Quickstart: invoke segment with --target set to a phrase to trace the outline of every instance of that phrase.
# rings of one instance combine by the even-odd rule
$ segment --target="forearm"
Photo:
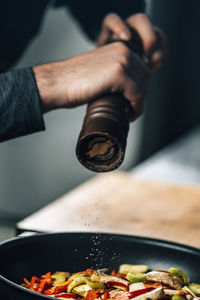
[[[26,69],[13,70],[6,73],[0,74],[0,142],[39,131],[45,129],[44,125],[43,116],[41,111],[40,102],[38,91],[33,73],[32,68],[24,68]]]

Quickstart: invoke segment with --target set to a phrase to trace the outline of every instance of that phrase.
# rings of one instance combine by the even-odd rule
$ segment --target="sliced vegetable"
[[[88,291],[86,298],[84,299],[86,300],[93,300],[97,299],[99,295],[99,291],[97,290],[92,290]]]
[[[90,277],[90,275],[86,273],[76,273],[72,274],[69,278],[69,279],[73,280],[77,278],[83,277],[88,278]]]
[[[170,289],[164,289],[164,291],[165,295],[172,296],[184,296],[184,291],[183,293],[182,289],[178,290]],[[179,300],[178,297],[177,300]],[[174,300],[176,300],[175,298]]]
[[[28,278],[24,278],[24,281],[28,287],[29,286],[32,284],[26,279]]]
[[[188,292],[190,294],[194,297],[196,297],[195,293],[187,286],[185,286],[181,289],[184,291],[186,291],[186,294]]]
[[[79,295],[80,296],[85,297],[87,294],[89,290],[90,292],[91,288],[86,284],[82,284],[84,285],[80,285],[73,288],[72,292]]]
[[[129,300],[128,293],[123,291],[114,291],[110,292],[110,295],[111,299],[118,300]]]
[[[146,273],[145,272],[149,268],[145,265],[120,265],[120,272],[112,271],[109,276],[108,269],[103,269],[95,270],[91,269],[70,275],[68,272],[57,272],[51,275],[51,271],[39,277],[33,276],[30,281],[25,277],[22,286],[30,290],[56,298],[72,300],[128,300],[132,299],[137,300],[158,300],[162,299],[169,300],[200,300],[200,284],[194,283],[188,283],[189,277],[182,271],[176,268],[170,268],[169,271],[156,270]],[[183,282],[187,282],[184,287],[183,286]],[[131,271],[126,271],[131,269]],[[138,271],[133,271],[133,269]]]
[[[107,275],[106,274],[102,275],[95,273],[91,276],[91,281],[97,282],[98,281],[105,283],[110,282],[122,283],[123,284],[126,286],[128,286],[129,282],[125,279],[115,276]]]
[[[86,282],[89,287],[94,290],[99,289],[105,289],[105,286],[103,282],[93,282],[87,279],[86,278]]]
[[[144,284],[145,283],[139,282],[137,283],[133,283],[129,285],[129,292],[138,290],[145,289],[146,288]]]
[[[129,272],[142,273],[146,273],[148,270],[148,266],[146,265],[134,265],[126,264],[122,264],[121,266],[120,264],[119,271],[121,273],[128,274]]]
[[[181,281],[185,284],[189,283],[189,278],[187,274],[183,271],[177,268],[171,268],[167,271],[173,275],[177,276]]]
[[[192,283],[188,285],[189,288],[195,295],[200,296],[200,284]]]
[[[159,270],[155,270],[146,274],[146,280],[156,282],[160,282],[169,286],[175,289],[181,289],[183,284],[181,280],[176,276],[166,271]]]
[[[185,300],[185,297],[180,295],[173,295],[171,299],[172,300]]]
[[[67,290],[67,292],[70,293],[73,288],[79,285],[87,283],[87,281],[85,277],[79,277],[75,279],[68,285]]]
[[[110,299],[110,290],[106,290],[102,296],[100,297],[104,300],[106,300]]]
[[[59,286],[60,284],[65,282],[67,277],[69,277],[69,273],[65,272],[57,272],[55,273],[50,276],[54,279],[53,286]]]
[[[138,282],[142,282],[146,280],[145,274],[141,273],[139,273],[129,272],[126,277],[130,282],[134,283]]]
[[[108,288],[114,288],[112,287],[122,290],[127,291],[128,290],[128,286],[122,283],[118,282],[114,281],[116,282],[107,282],[106,285]]]
[[[130,300],[131,299],[143,294],[147,293],[155,289],[151,288],[146,288],[144,289],[138,290],[130,292],[128,292],[128,296]]]
[[[56,298],[63,298],[66,299],[64,298],[72,299],[76,299],[78,298],[74,295],[69,293],[63,293],[53,296]]]
[[[167,288],[168,290],[169,287],[160,282],[145,282],[144,284],[146,288],[148,287],[152,287],[156,289],[157,288],[161,286],[162,287],[166,289]]]
[[[164,297],[164,293],[162,287],[158,287],[157,289],[154,289],[148,292],[142,294],[136,297],[134,297],[134,300],[150,300],[148,299],[155,300],[160,299]],[[143,289],[142,291],[144,291]]]

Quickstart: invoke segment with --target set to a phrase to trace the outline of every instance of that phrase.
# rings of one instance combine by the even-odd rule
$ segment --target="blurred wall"
[[[75,147],[82,123],[86,107],[85,106],[80,108],[56,111],[45,115],[46,131],[6,142],[0,144],[0,214],[5,213],[21,217],[30,213],[43,206],[68,191],[81,182],[82,182],[95,174],[82,167],[76,158],[75,153]],[[94,48],[93,44],[87,40],[86,36],[81,31],[76,21],[72,19],[68,11],[64,8],[55,9],[49,6],[44,19],[41,31],[37,38],[33,40],[16,67],[23,67],[70,57],[76,55]],[[132,125],[129,136],[127,153],[122,169],[126,169],[133,165],[138,151],[138,141],[141,125],[141,119]]]

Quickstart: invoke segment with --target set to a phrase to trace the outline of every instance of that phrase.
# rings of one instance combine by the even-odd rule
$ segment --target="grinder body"
[[[79,161],[87,168],[96,172],[106,172],[111,171],[119,167],[123,161],[125,154],[130,118],[134,113],[128,100],[119,94],[110,94],[95,100],[89,103],[87,109],[82,128],[78,140],[76,148],[76,154]],[[125,44],[134,52],[140,56],[144,55],[142,42],[137,32],[133,29],[131,29],[132,33],[132,40],[129,42],[124,41]]]

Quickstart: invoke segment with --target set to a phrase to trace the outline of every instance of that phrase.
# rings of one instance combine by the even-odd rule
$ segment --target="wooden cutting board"
[[[163,239],[183,243],[194,246],[200,247],[200,188],[196,187],[180,186],[174,186],[153,182],[143,181],[134,179],[134,176],[121,172],[114,172],[107,174],[99,175],[81,185],[49,205],[27,218],[17,224],[18,231],[26,230],[43,232],[80,231],[97,231],[104,232],[123,233]]]

